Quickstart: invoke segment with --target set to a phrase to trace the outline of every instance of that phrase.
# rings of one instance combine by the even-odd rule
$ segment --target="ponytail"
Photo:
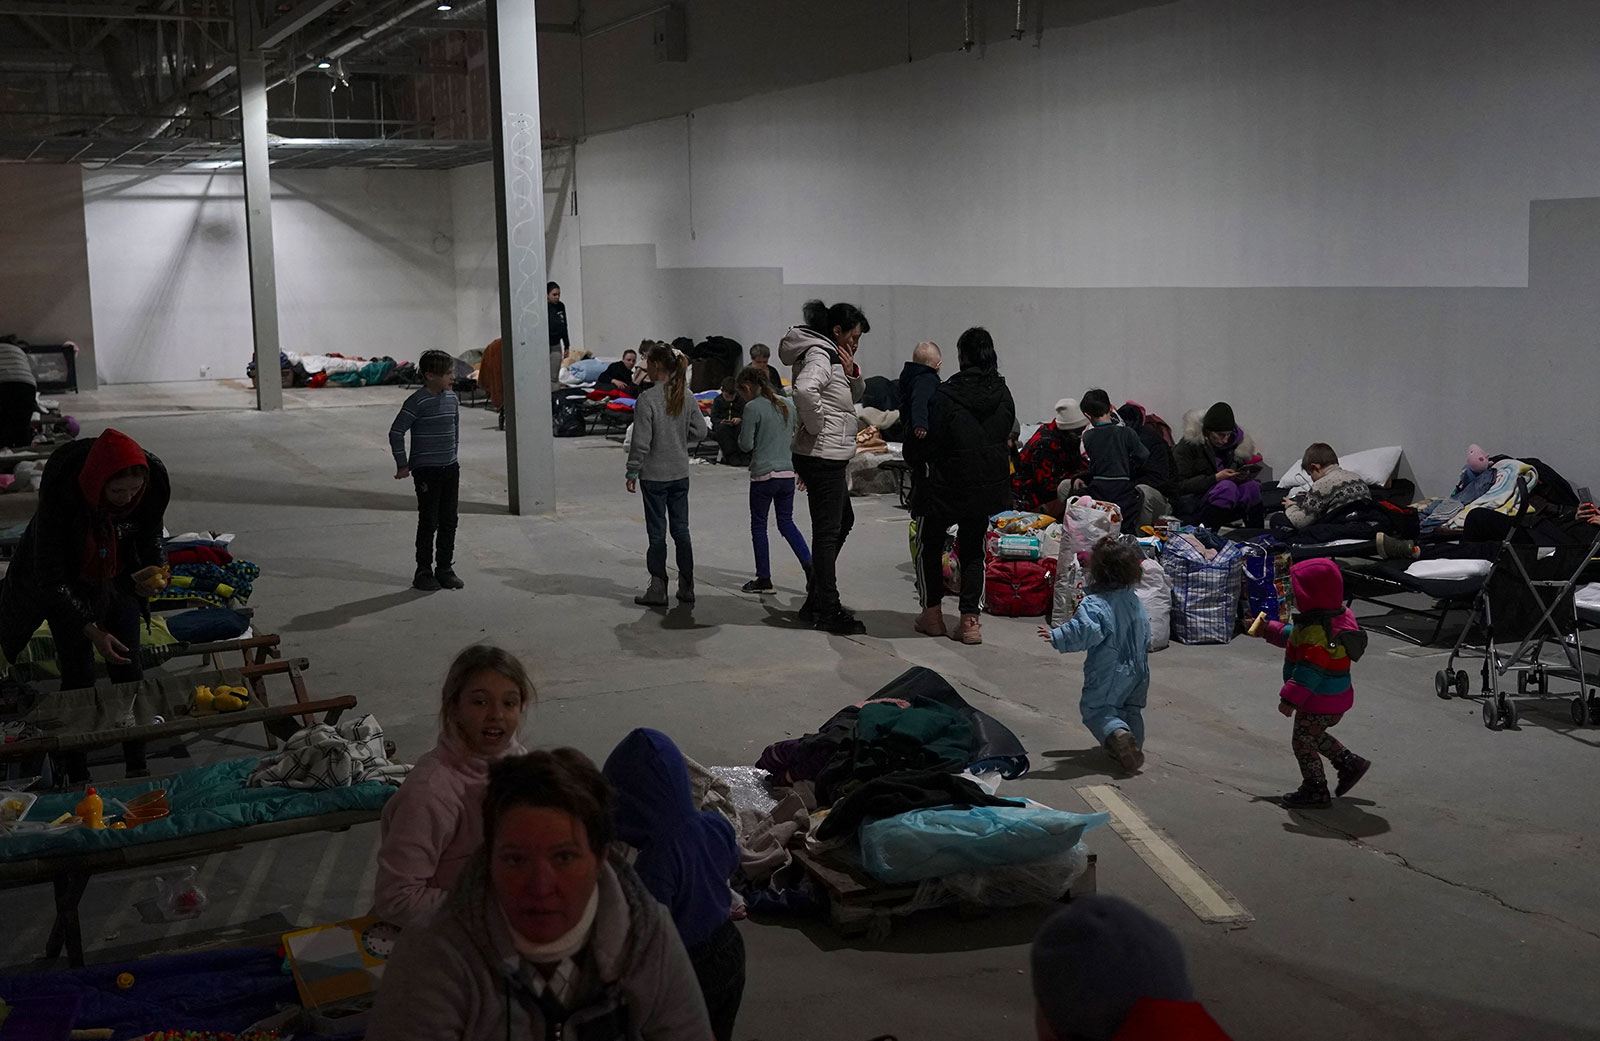
[[[688,362],[687,357],[662,343],[656,343],[647,353],[647,366],[665,373],[664,393],[667,415],[678,418],[683,412],[686,400],[686,374]]]
[[[754,366],[746,366],[740,372],[735,382],[740,386],[749,386],[773,405],[786,424],[789,417],[788,404],[776,393],[765,371]]]

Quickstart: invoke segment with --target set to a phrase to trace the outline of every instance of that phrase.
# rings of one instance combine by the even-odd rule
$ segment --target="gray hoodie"
[[[789,328],[779,344],[779,358],[793,368],[792,397],[798,416],[798,426],[793,443],[793,454],[833,460],[849,460],[855,456],[858,425],[854,405],[861,397],[865,385],[857,365],[852,373],[846,372],[834,344],[824,336],[803,325]]]
[[[386,966],[365,1037],[370,1041],[499,1041],[548,1037],[545,1020],[527,982],[531,970],[514,948],[505,918],[487,887],[486,865],[481,852],[460,878],[447,903],[426,927],[406,930]],[[711,1041],[711,1030],[699,984],[669,912],[648,893],[630,867],[613,861],[602,866],[598,880],[599,904],[588,947],[577,958],[584,967],[581,994],[566,1022],[566,1034],[604,1041]]]

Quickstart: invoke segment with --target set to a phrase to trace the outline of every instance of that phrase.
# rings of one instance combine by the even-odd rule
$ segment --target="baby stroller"
[[[1458,659],[1480,659],[1482,719],[1487,729],[1517,728],[1520,715],[1514,697],[1549,697],[1551,679],[1576,678],[1578,685],[1569,710],[1575,725],[1600,722],[1600,691],[1584,692],[1585,664],[1573,594],[1600,547],[1600,528],[1588,544],[1541,546],[1519,542],[1520,524],[1513,525],[1500,545],[1474,601],[1472,611],[1444,667],[1435,675],[1435,692],[1442,699],[1471,696],[1470,674],[1454,667]],[[1571,667],[1545,663],[1544,652],[1547,643],[1563,649]],[[1527,489],[1519,479],[1517,492],[1522,506],[1517,520],[1526,511]],[[1516,674],[1515,695],[1501,685],[1512,672]],[[1518,641],[1515,651],[1506,652],[1500,645]]]

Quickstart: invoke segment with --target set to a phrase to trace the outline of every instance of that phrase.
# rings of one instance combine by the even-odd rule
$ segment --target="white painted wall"
[[[1593,0],[1346,0],[1188,0],[1046,35],[1041,48],[992,42],[984,56],[954,54],[742,101],[590,139],[578,150],[590,335],[624,340],[645,335],[724,332],[745,342],[776,337],[808,293],[862,302],[875,322],[863,363],[890,374],[919,337],[952,343],[964,324],[989,326],[1026,418],[1044,419],[1054,398],[1104,382],[1115,397],[1136,396],[1176,422],[1184,409],[1231,397],[1281,470],[1314,437],[1353,449],[1401,441],[1427,488],[1451,481],[1469,440],[1542,454],[1591,484],[1592,436],[1575,436],[1568,417],[1596,395],[1592,338],[1574,339],[1575,292],[1551,303],[1528,290],[1531,201],[1600,195],[1600,62],[1595,62]],[[774,307],[769,285],[733,309],[757,271],[777,269],[782,301]],[[720,310],[724,328],[681,329],[686,317]]]
[[[451,194],[445,174],[436,171],[288,171],[274,175],[273,212],[281,340],[285,350],[414,359],[431,346],[459,350]],[[251,352],[249,296],[241,178],[235,174],[145,176],[127,170],[83,173],[84,219],[88,233],[94,321],[100,333],[97,367],[104,382],[153,382],[242,376]]]
[[[15,334],[32,343],[58,343],[70,340],[79,345],[78,377],[81,389],[94,388],[94,333],[89,287],[89,269],[84,227],[82,182],[75,166],[0,165],[0,286],[0,334]]]

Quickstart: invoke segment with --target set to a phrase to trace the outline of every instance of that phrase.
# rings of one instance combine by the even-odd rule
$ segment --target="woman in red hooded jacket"
[[[0,587],[0,648],[8,660],[15,660],[42,622],[49,622],[63,690],[94,685],[94,651],[100,652],[112,682],[136,682],[143,674],[138,652],[140,623],[147,612],[146,599],[159,590],[158,584],[136,582],[132,575],[144,568],[164,563],[163,517],[170,498],[170,483],[163,463],[124,434],[108,428],[98,438],[77,440],[59,448],[47,462],[41,480],[38,508],[20,540],[8,572]],[[144,769],[142,748],[125,745],[130,773]],[[87,777],[81,756],[66,764],[75,781]]]

